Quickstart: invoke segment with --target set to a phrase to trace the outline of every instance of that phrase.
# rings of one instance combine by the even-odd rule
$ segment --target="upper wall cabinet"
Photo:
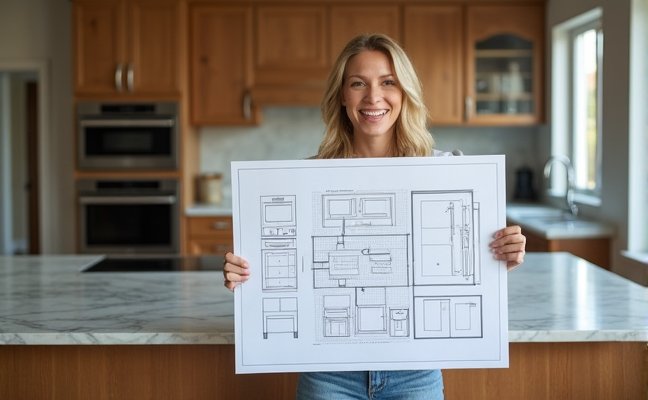
[[[325,78],[328,71],[327,32],[326,6],[308,6],[294,5],[292,6],[260,6],[256,8],[256,25],[254,70],[255,74],[255,100],[263,103],[284,104],[298,104],[311,103],[321,95]]]
[[[400,22],[398,6],[374,6],[370,7],[360,6],[332,6],[330,12],[330,63],[333,64],[348,41],[359,34],[382,33],[400,41]]]
[[[403,46],[408,53],[423,85],[423,95],[433,124],[460,124],[463,120],[463,76],[462,72],[463,64],[463,17],[462,8],[458,6],[435,6],[421,5],[406,7],[404,13],[404,33]]]
[[[403,45],[410,56],[423,85],[425,101],[428,107],[433,125],[454,125],[463,124],[486,125],[519,125],[540,123],[542,116],[543,8],[539,6],[473,6],[413,5],[404,7],[404,34]]]
[[[259,115],[252,101],[251,91],[253,82],[252,61],[252,8],[248,6],[222,6],[209,4],[192,6],[190,13],[191,106],[191,118],[193,123],[197,125],[224,124],[245,125],[257,123]]]
[[[466,58],[468,62],[466,72],[466,99],[467,119],[468,123],[497,125],[506,124],[527,124],[540,123],[543,117],[542,90],[543,71],[544,33],[543,7],[539,6],[474,6],[467,9]]]
[[[179,3],[175,0],[77,0],[74,4],[75,78],[75,91],[77,95],[174,97],[179,95]]]
[[[261,5],[256,8],[255,60],[254,67],[255,79],[254,100],[264,104],[300,104],[319,105],[323,94],[325,83],[331,67],[339,53],[350,39],[358,34],[380,32],[399,39],[400,35],[399,6],[373,6],[346,5],[297,5],[287,6]]]

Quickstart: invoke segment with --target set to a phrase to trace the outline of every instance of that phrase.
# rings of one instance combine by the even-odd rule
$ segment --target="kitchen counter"
[[[525,230],[530,231],[546,239],[552,240],[559,239],[579,239],[608,238],[613,236],[615,232],[614,228],[608,224],[598,221],[591,220],[579,217],[575,217],[563,210],[539,204],[519,204],[513,203],[507,205],[507,220],[512,224],[518,224]]]
[[[82,273],[78,272],[99,258],[92,256],[53,256],[21,257],[0,257],[0,344],[230,344],[234,342],[233,325],[233,295],[223,287],[221,272]],[[648,289],[595,266],[567,253],[528,253],[524,265],[509,274],[509,337],[511,342],[559,342],[648,341]]]
[[[222,216],[232,216],[232,208],[231,199],[224,198],[222,203],[217,205],[211,204],[195,204],[185,210],[185,215],[192,217],[199,217]]]

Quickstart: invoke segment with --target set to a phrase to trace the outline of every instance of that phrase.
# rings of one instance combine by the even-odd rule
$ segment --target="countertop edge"
[[[96,333],[18,333],[6,334],[0,333],[0,345],[231,345],[235,344],[234,333]],[[509,331],[509,343],[529,343],[540,342],[549,343],[572,342],[648,342],[648,332],[644,331],[623,330],[611,331],[558,331],[526,330],[524,331]]]

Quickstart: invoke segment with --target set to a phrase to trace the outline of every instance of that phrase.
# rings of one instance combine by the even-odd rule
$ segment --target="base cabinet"
[[[587,238],[581,239],[547,239],[523,229],[524,233],[527,239],[526,248],[526,252],[569,252],[605,269],[610,269],[610,247],[611,243],[609,238],[599,238],[591,239]]]
[[[232,218],[228,216],[220,216],[218,217],[190,217],[187,224],[188,235],[186,245],[187,253],[191,255],[222,255],[229,251],[233,251],[232,222]]]
[[[221,400],[256,399],[281,400],[294,398],[299,374],[234,374],[234,345],[54,345],[50,346],[2,345],[0,351],[0,399],[56,399],[79,400],[92,399]],[[645,399],[647,394],[648,354],[646,343],[636,342],[582,342],[578,343],[511,343],[510,348],[510,367],[506,369],[483,369],[447,370],[443,372],[446,399],[451,400],[537,400],[570,399],[606,400],[611,399]]]

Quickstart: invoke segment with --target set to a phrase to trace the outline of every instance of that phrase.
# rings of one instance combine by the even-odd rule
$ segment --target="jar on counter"
[[[222,174],[218,173],[211,173],[207,174],[203,174],[199,176],[199,183],[198,187],[199,191],[199,202],[207,204],[220,204],[222,200]]]

